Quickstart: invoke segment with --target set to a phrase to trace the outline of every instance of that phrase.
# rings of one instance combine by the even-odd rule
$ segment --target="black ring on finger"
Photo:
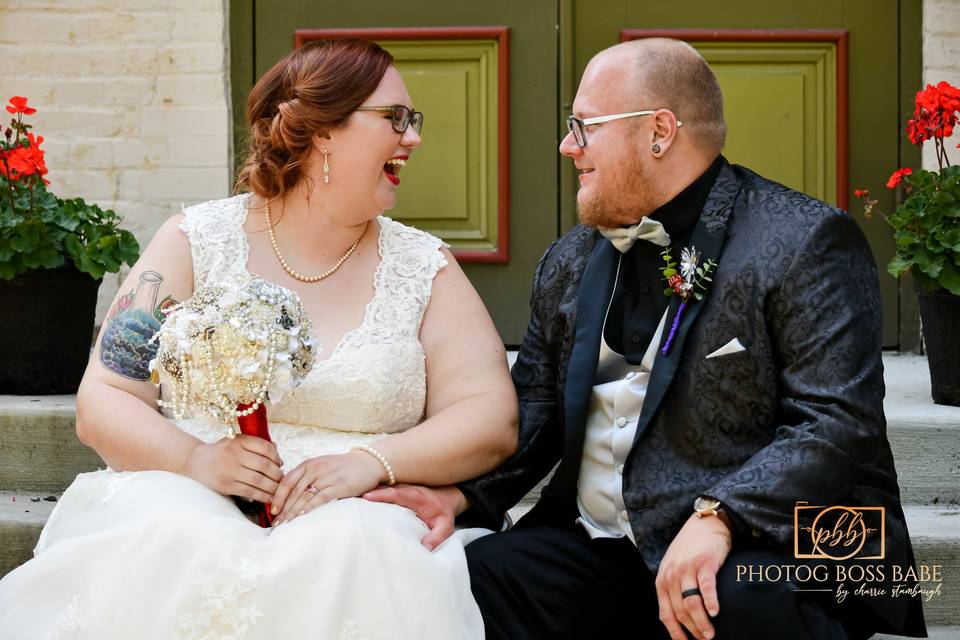
[[[702,595],[700,589],[696,587],[684,590],[681,593],[682,598],[685,599],[692,596],[698,596]]]

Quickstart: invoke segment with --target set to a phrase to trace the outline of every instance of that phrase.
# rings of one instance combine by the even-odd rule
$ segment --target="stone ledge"
[[[926,357],[916,355],[885,353],[883,358],[886,393],[884,401],[884,409],[888,424],[896,424],[899,428],[924,427],[954,428],[960,432],[960,407],[954,407],[934,404],[932,400],[930,376]]]

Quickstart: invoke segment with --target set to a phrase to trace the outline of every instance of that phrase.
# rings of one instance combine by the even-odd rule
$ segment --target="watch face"
[[[702,512],[715,510],[720,507],[720,501],[712,498],[708,498],[701,496],[696,499],[694,506],[695,511]]]

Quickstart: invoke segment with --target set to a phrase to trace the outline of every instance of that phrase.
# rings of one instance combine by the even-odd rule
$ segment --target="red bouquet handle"
[[[270,442],[271,440],[269,432],[266,408],[262,403],[253,413],[237,417],[241,433],[262,438]],[[273,517],[270,511],[270,504],[263,504],[257,515],[260,526],[266,528],[272,525]],[[243,412],[248,410],[253,406],[249,404],[240,404],[237,408],[238,412]]]

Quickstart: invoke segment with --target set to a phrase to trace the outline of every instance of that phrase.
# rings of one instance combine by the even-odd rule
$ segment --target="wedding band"
[[[312,495],[316,495],[320,491],[311,483],[306,487],[305,492],[311,493]]]
[[[696,596],[700,596],[701,592],[699,588],[694,587],[690,589],[685,590],[681,592],[682,599],[686,599],[687,597]]]

